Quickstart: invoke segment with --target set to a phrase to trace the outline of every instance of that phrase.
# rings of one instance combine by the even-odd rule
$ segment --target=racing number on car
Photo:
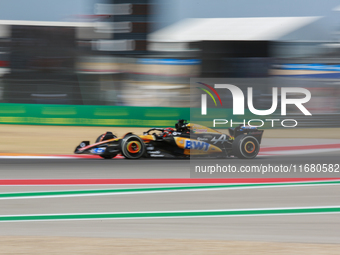
[[[185,145],[185,149],[190,149],[199,150],[208,151],[210,145],[207,143],[200,141],[194,141],[186,140]]]

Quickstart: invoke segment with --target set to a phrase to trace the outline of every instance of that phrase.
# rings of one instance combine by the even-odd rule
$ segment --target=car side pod
[[[121,141],[120,147],[121,152],[125,158],[130,159],[138,159],[142,157],[145,153],[146,151],[146,147],[142,139],[136,135],[132,134],[127,134]]]

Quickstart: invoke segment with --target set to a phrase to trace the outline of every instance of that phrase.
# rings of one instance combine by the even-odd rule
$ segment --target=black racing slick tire
[[[251,159],[255,158],[258,154],[260,149],[260,145],[258,141],[255,137],[249,135],[243,134],[245,135],[240,135],[236,137],[232,145],[232,151],[235,156],[241,159]]]
[[[96,140],[95,143],[96,143],[100,142],[103,135],[104,134],[100,135]]]
[[[105,134],[102,134],[97,138],[95,143],[101,142],[102,141],[112,139],[117,137],[110,132],[106,132]]]
[[[121,151],[124,157],[128,159],[138,159],[142,157],[145,153],[146,150],[144,142],[141,138],[136,135],[131,134],[124,137],[121,142]]]
[[[101,134],[96,140],[95,143],[102,142],[100,141],[108,140],[114,138],[115,138],[117,137],[110,132],[106,132],[105,134]],[[116,155],[117,157],[117,153],[111,154],[113,153],[105,153],[107,154],[99,155],[99,156],[105,159],[111,159],[115,157]]]
[[[105,159],[110,159],[114,158],[117,154],[109,154],[105,155],[101,155],[99,156]]]

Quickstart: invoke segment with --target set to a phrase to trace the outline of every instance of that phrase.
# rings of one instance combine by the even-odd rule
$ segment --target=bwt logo
[[[311,95],[310,91],[304,88],[290,87],[282,87],[281,90],[281,115],[286,115],[286,109],[288,104],[294,105],[305,115],[313,115],[302,105],[307,102],[311,99]],[[219,95],[214,88],[220,89],[227,89],[231,92],[233,99],[233,115],[244,115],[244,102],[245,100],[244,95],[241,89],[234,85],[228,84],[215,84],[213,89],[211,86],[204,83],[198,82],[198,83],[203,85],[210,89],[217,97],[222,107],[223,105],[221,99]],[[272,95],[272,105],[270,109],[266,110],[260,110],[256,109],[253,105],[253,88],[248,86],[247,91],[247,102],[249,110],[254,114],[262,116],[267,115],[274,113],[277,108],[278,102],[278,88],[273,86]],[[216,100],[211,92],[206,89],[196,87],[208,93],[201,95],[201,115],[207,115],[207,94],[214,100],[215,106],[217,106]],[[287,93],[300,93],[306,96],[303,98],[294,98],[296,99],[287,98]]]
[[[207,151],[209,148],[209,144],[204,142],[198,141],[194,141],[186,140],[185,147],[185,149],[191,149]]]

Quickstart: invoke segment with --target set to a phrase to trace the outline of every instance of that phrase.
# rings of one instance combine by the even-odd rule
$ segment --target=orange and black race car
[[[125,158],[132,159],[137,159],[143,157],[165,157],[188,158],[191,156],[206,157],[230,157],[235,156],[239,158],[250,159],[256,157],[260,149],[260,144],[264,130],[259,130],[255,127],[243,126],[241,125],[235,128],[229,128],[229,135],[201,125],[188,123],[184,120],[180,120],[175,124],[175,129],[171,128],[151,128],[139,136],[131,133],[126,133],[123,137],[118,138],[111,132],[107,132],[99,136],[93,145],[88,141],[83,141],[75,150],[75,154],[94,154],[106,159],[111,159],[118,154],[122,154]]]

